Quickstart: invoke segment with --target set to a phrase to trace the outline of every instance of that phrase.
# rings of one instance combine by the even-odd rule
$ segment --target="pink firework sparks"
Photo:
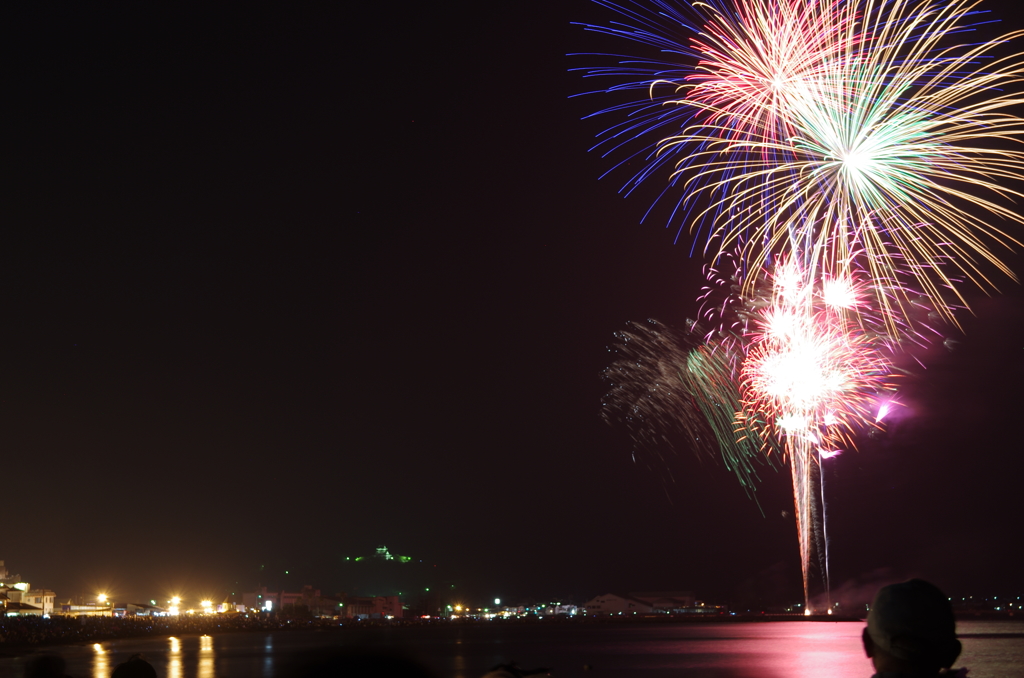
[[[732,12],[703,4],[697,5],[709,15],[700,35],[692,39],[692,47],[702,56],[695,73],[686,78],[686,97],[679,102],[704,111],[706,123],[728,126],[741,138],[748,129],[762,135],[765,129],[785,137],[793,110],[810,97],[820,96],[826,72],[852,52],[859,40],[849,4],[834,0],[740,0]]]
[[[889,390],[890,365],[877,340],[846,318],[842,311],[857,300],[855,295],[843,295],[847,302],[839,304],[825,298],[831,293],[821,284],[806,280],[800,267],[791,262],[777,264],[774,275],[775,291],[771,305],[762,311],[755,325],[749,351],[740,372],[741,396],[745,411],[763,414],[758,418],[771,432],[783,439],[801,439],[825,450],[853,447],[853,433],[879,420],[875,416],[879,394]],[[849,280],[843,288],[855,291],[856,284]]]

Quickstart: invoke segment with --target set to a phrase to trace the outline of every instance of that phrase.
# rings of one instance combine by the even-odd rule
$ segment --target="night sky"
[[[579,118],[604,104],[599,98],[568,99],[591,86],[567,69],[589,63],[565,54],[595,49],[595,39],[570,21],[604,21],[610,15],[586,0],[553,3],[362,3],[358,11],[244,2],[233,7],[151,2],[101,7],[61,2],[4,11],[3,229],[0,233],[0,446],[4,462],[2,558],[10,570],[64,598],[107,590],[122,600],[215,597],[264,585],[293,590],[310,583],[332,594],[350,589],[340,563],[382,545],[437,568],[438,578],[481,600],[686,589],[709,601],[798,601],[802,595],[789,473],[767,471],[755,504],[721,464],[688,453],[633,457],[630,438],[600,420],[600,401],[614,332],[649,316],[678,327],[695,313],[703,262],[658,212],[640,223],[659,185],[625,199],[616,192],[627,174],[598,179],[611,163],[586,150],[603,123]],[[851,591],[914,575],[931,579],[952,595],[1020,594],[1024,395],[1024,293],[1007,281],[1000,297],[978,296],[954,351],[938,346],[904,386],[906,410],[887,432],[832,460],[826,474],[832,586]]]

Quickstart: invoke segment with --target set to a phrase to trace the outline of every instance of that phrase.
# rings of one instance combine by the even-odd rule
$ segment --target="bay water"
[[[335,651],[356,650],[399,654],[413,659],[441,678],[479,678],[496,664],[515,662],[524,669],[547,667],[556,678],[603,678],[689,676],[696,678],[866,678],[874,672],[861,647],[862,622],[823,622],[639,623],[563,622],[544,620],[528,623],[439,624],[434,626],[407,626],[286,631],[267,633],[231,633],[197,636],[121,639],[94,644],[38,648],[35,652],[56,651],[67,660],[67,674],[76,678],[108,678],[116,665],[139,652],[156,667],[159,678],[273,678],[300,675],[302,668]],[[1024,677],[1024,621],[965,621],[957,624],[964,650],[956,665],[970,668],[970,678]],[[0,658],[0,678],[23,676],[31,655]]]

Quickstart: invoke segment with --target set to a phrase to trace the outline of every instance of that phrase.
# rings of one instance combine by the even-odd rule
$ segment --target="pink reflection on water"
[[[605,644],[602,650],[603,658],[594,660],[595,668],[602,659],[612,675],[626,675],[627,667],[619,664],[615,657],[629,657],[629,670],[640,671],[649,676],[676,674],[685,670],[686,675],[728,678],[862,678],[874,672],[863,651],[860,639],[863,622],[814,622],[801,620],[789,622],[760,622],[702,625],[682,625],[661,629],[657,637],[644,640],[637,636],[651,635],[652,628],[623,629],[622,640]]]

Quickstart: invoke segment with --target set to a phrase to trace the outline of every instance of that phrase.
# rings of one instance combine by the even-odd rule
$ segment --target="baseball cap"
[[[954,615],[948,599],[937,587],[921,579],[913,579],[906,582],[883,587],[876,595],[868,615],[867,630],[874,644],[887,653],[900,659],[915,663],[937,663],[944,668],[950,666],[959,654],[961,646],[956,637]]]

